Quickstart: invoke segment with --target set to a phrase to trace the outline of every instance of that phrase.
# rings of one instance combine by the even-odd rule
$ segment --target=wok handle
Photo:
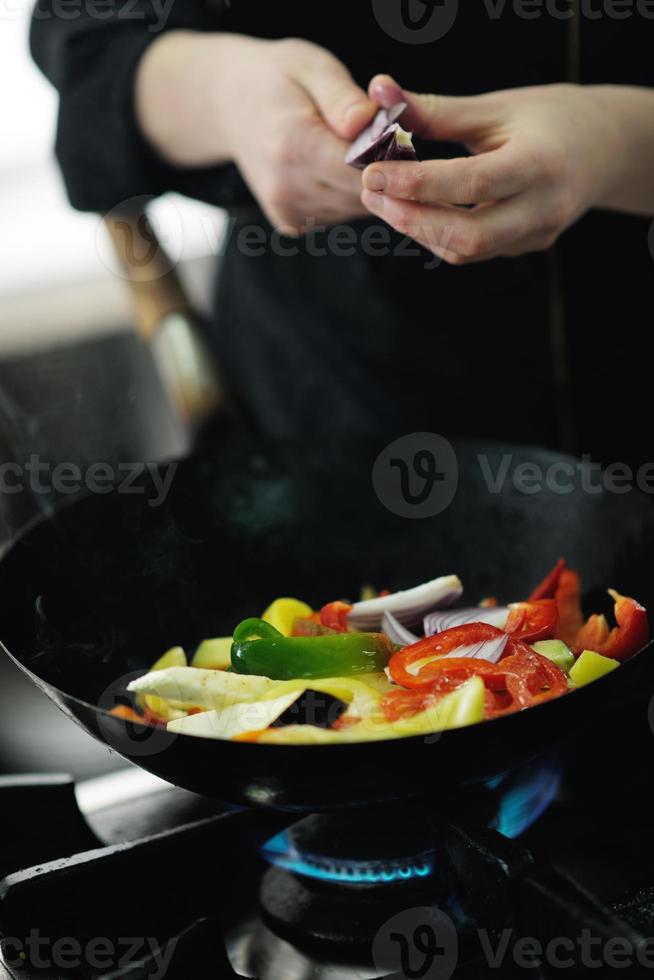
[[[192,431],[198,429],[219,411],[231,411],[215,362],[207,346],[203,332],[173,263],[166,253],[144,209],[140,207],[113,212],[104,218],[104,224],[129,285],[134,309],[137,330],[142,340],[150,348],[169,396],[184,424]]]
[[[104,218],[104,225],[110,237],[116,255],[127,277],[135,314],[137,330],[143,341],[150,344],[161,325],[171,314],[178,313],[192,315],[192,308],[183,286],[172,263],[160,242],[144,210],[138,209],[119,213],[113,212]]]

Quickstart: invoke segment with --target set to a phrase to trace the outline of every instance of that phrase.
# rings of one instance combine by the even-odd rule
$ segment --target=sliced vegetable
[[[531,647],[539,654],[545,657],[557,665],[563,672],[568,673],[575,663],[575,659],[574,655],[567,645],[563,641],[556,639],[545,640],[534,643]]]
[[[565,560],[561,557],[557,562],[553,569],[546,577],[532,592],[528,598],[528,601],[534,601],[542,599],[554,598],[558,587],[561,576],[566,566]]]
[[[606,657],[621,661],[627,659],[645,646],[649,641],[650,634],[647,613],[643,606],[633,599],[620,595],[616,590],[608,590],[615,603],[614,610],[617,626],[610,630],[606,618],[602,615],[592,615],[576,636],[575,646],[577,651],[588,649],[594,650]]]
[[[354,675],[369,672],[381,672],[388,663],[393,649],[388,638],[382,634],[360,633],[340,633],[331,635],[310,637],[284,637],[269,624],[257,619],[249,619],[240,624],[235,631],[232,652],[232,669],[241,674],[257,674],[280,680],[289,680],[297,678],[319,678]]]
[[[558,667],[521,642],[511,641],[511,655],[496,664],[464,657],[451,659],[446,657],[434,659],[422,666],[416,678],[409,676],[410,683],[404,685],[414,691],[392,692],[384,697],[382,707],[389,718],[417,711],[434,697],[450,692],[472,677],[481,677],[486,688],[486,717],[496,717],[528,707],[565,693],[568,688],[566,676]]]
[[[505,632],[526,643],[530,643],[554,637],[558,621],[558,612],[556,603],[554,599],[542,599],[511,604],[509,616],[504,627]]]
[[[136,695],[135,702],[137,706],[149,720],[159,724],[166,724],[169,720],[185,716],[187,707],[191,707],[181,703],[173,703],[153,695]],[[152,673],[174,667],[187,667],[187,657],[182,647],[178,646],[172,648],[159,658],[151,668]]]
[[[555,663],[535,652],[524,643],[512,641],[512,654],[499,663],[495,669],[495,674],[489,674],[484,680],[491,693],[486,704],[486,717],[492,718],[539,704],[567,693],[568,683],[566,675]]]
[[[208,639],[202,642],[198,647],[191,662],[191,666],[202,669],[227,670],[231,665],[231,656],[232,636],[229,637]]]
[[[233,703],[218,710],[211,710],[172,721],[166,726],[170,732],[194,735],[207,738],[224,739],[231,739],[250,731],[268,728],[299,698],[300,692],[296,690],[272,699]]]
[[[411,135],[402,129],[398,121],[407,107],[407,103],[400,103],[388,109],[381,108],[372,122],[352,144],[345,160],[346,164],[362,170],[371,163],[383,160],[416,159],[416,154]]]
[[[295,619],[311,617],[313,611],[310,606],[299,600],[292,598],[278,598],[269,605],[261,618],[272,625],[276,629],[285,636],[291,635]]]
[[[457,576],[445,576],[404,592],[371,594],[352,606],[342,601],[330,602],[318,612],[296,599],[284,598],[272,602],[261,619],[247,619],[238,625],[232,638],[213,638],[200,644],[189,667],[182,647],[173,648],[157,661],[150,672],[129,685],[136,709],[119,705],[113,713],[124,720],[140,724],[167,725],[171,730],[207,737],[286,744],[339,744],[420,735],[517,712],[560,696],[607,673],[647,644],[650,635],[646,611],[639,603],[612,590],[617,624],[612,630],[604,616],[596,615],[582,622],[579,575],[561,559],[526,601],[502,607],[489,598],[478,607],[441,611],[461,595],[461,583]],[[423,618],[427,635],[419,640],[407,626]],[[311,724],[296,724],[298,717]]]
[[[291,636],[318,636],[331,635],[341,631],[332,629],[323,625],[319,620],[320,615],[319,613],[309,618],[300,618],[296,619],[293,625]]]
[[[110,710],[109,714],[126,721],[136,724],[146,725],[153,723],[145,716],[140,714],[133,708],[127,705],[122,705],[117,705]]]
[[[458,626],[474,623],[486,623],[501,629],[505,627],[510,611],[508,607],[501,606],[492,607],[486,606],[471,607],[442,611],[433,612],[424,617],[423,625],[425,635],[430,636]]]
[[[479,677],[473,677],[456,691],[436,702],[431,703],[414,715],[391,722],[382,718],[365,720],[337,731],[321,729],[303,725],[269,730],[257,734],[249,739],[268,744],[344,744],[432,734],[441,731],[476,724],[484,718],[484,686]]]
[[[268,677],[256,676],[244,676],[226,671],[206,670],[190,667],[174,667],[161,671],[150,673],[131,682],[127,689],[132,692],[153,695],[175,702],[182,702],[205,708],[220,707],[230,701],[244,701],[259,697],[275,685]]]
[[[449,606],[461,596],[463,589],[460,579],[455,574],[437,578],[414,588],[376,597],[353,605],[349,615],[349,623],[352,628],[364,630],[380,628],[384,612],[391,612],[403,626],[410,626],[420,622],[427,613],[434,609]]]
[[[566,568],[562,572],[555,593],[555,600],[557,604],[558,616],[558,623],[555,636],[574,649],[577,635],[584,624],[584,620],[581,608],[581,582],[579,574],[574,570]]]
[[[157,660],[150,670],[157,671],[173,667],[183,667],[187,666],[187,658],[184,650],[181,646],[176,646],[167,651],[164,655]]]
[[[618,660],[609,658],[601,655],[596,652],[588,650],[584,650],[579,657],[570,672],[570,678],[577,687],[583,686],[611,672],[621,665]]]
[[[498,662],[502,657],[509,642],[509,636],[505,633],[495,639],[491,639],[468,645],[450,653],[444,654],[444,659],[451,659],[457,657],[463,657],[482,660],[494,664]]]
[[[389,662],[389,669],[392,679],[396,683],[408,688],[418,689],[431,686],[435,672],[431,668],[442,660],[446,660],[449,654],[458,655],[458,651],[464,651],[487,641],[499,641],[506,642],[507,638],[503,632],[488,624],[480,623],[474,623],[454,628],[424,639],[395,653]],[[472,664],[476,662],[473,658],[466,658],[464,652],[460,655]]]
[[[320,611],[320,621],[323,626],[337,632],[347,632],[349,627],[348,619],[352,608],[351,604],[341,601],[334,601],[322,607]]]
[[[298,698],[307,691],[313,691],[328,695],[348,705],[346,712],[341,718],[349,722],[353,719],[370,718],[380,711],[381,695],[372,685],[358,679],[342,677],[308,680],[290,680],[276,685],[268,694],[265,699],[283,697],[294,692]]]
[[[393,642],[403,646],[410,645],[419,641],[419,637],[401,624],[390,612],[384,612],[382,619],[382,630]]]

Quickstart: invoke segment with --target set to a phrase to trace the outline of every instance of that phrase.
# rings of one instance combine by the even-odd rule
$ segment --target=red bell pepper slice
[[[391,691],[382,698],[382,711],[389,721],[410,716],[437,702],[439,698],[458,687],[471,676],[481,676],[486,689],[485,717],[492,718],[515,712],[565,694],[568,689],[567,677],[556,665],[521,642],[511,641],[512,654],[496,664],[472,658],[438,658],[421,669],[420,679],[431,682],[418,689]]]
[[[320,622],[320,614],[314,614],[310,617],[297,617],[294,621],[290,636],[297,637],[323,636],[341,632],[325,626]]]
[[[534,589],[528,598],[528,601],[532,601],[544,599],[554,598],[562,574],[566,566],[565,559],[559,559],[554,567],[541,583]]]
[[[427,637],[401,649],[390,658],[389,671],[394,682],[406,688],[419,689],[429,686],[433,682],[433,677],[428,668],[446,654],[452,653],[457,649],[489,640],[500,638],[504,635],[502,631],[491,625],[482,623],[473,623],[451,628],[433,636]],[[464,661],[466,663],[489,663],[463,657],[445,661],[451,665]],[[429,658],[435,658],[415,672],[410,671],[409,667]]]
[[[324,605],[320,611],[320,621],[322,625],[338,632],[348,632],[348,617],[353,605],[340,601],[335,601]]]
[[[538,654],[524,643],[516,643],[512,654],[496,665],[496,674],[483,679],[486,685],[496,697],[495,703],[486,703],[486,716],[491,718],[536,705],[568,693],[568,682],[565,673],[549,659]]]
[[[558,620],[557,603],[552,597],[548,599],[531,600],[510,605],[510,613],[504,628],[505,632],[522,641],[532,643],[537,641],[554,637]]]
[[[647,612],[636,600],[620,595],[616,590],[608,590],[615,603],[614,610],[617,626],[610,630],[606,618],[602,615],[592,615],[577,634],[574,646],[576,652],[580,653],[587,648],[604,656],[621,661],[627,659],[644,647],[649,642],[650,634]]]
[[[574,649],[577,636],[585,622],[581,608],[581,582],[579,574],[574,570],[565,568],[561,574],[555,595],[558,613],[558,625],[556,630],[555,637],[561,640]]]

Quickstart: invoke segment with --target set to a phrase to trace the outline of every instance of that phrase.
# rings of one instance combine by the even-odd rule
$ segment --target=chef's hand
[[[591,207],[611,207],[645,213],[654,205],[651,176],[654,159],[654,95],[650,90],[603,86],[585,87],[563,84],[524,88],[468,97],[405,94],[389,76],[378,76],[371,82],[370,95],[381,105],[388,107],[403,99],[410,103],[401,124],[422,138],[462,143],[472,155],[450,160],[375,163],[364,171],[362,200],[369,210],[453,265],[503,256],[513,256],[550,247],[561,233]]]
[[[303,40],[264,41],[238,35],[177,31],[165,35],[150,46],[140,64],[136,81],[136,112],[143,132],[164,158],[179,166],[206,166],[228,161],[235,161],[264,212],[276,228],[290,234],[300,234],[307,223],[334,224],[367,213],[360,199],[360,175],[343,163],[350,142],[373,117],[377,107],[354,82],[345,67],[330,52]]]

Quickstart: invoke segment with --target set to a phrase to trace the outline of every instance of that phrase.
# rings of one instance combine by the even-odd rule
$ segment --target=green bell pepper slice
[[[231,654],[232,669],[237,673],[263,676],[278,680],[290,680],[298,678],[329,678],[369,673],[378,673],[384,670],[394,650],[392,643],[384,634],[362,633],[346,633],[321,636],[286,637],[270,624],[258,618],[250,618],[241,622],[234,632]]]

